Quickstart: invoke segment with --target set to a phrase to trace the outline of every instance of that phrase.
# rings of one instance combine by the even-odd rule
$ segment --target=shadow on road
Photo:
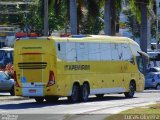
[[[45,101],[43,103],[29,102],[23,101],[26,103],[16,103],[6,104],[0,105],[0,109],[8,110],[21,109],[37,108],[41,108],[49,106],[56,106],[63,105],[67,105],[71,104],[69,105],[76,104],[83,104],[83,102],[79,103],[73,103],[69,102],[66,98],[65,100],[58,100],[57,102],[53,103],[49,103]],[[89,101],[85,103],[98,102],[108,101],[115,100],[124,100],[122,99],[126,100],[127,98],[119,96],[104,96],[103,98],[99,99],[95,97],[89,98]]]

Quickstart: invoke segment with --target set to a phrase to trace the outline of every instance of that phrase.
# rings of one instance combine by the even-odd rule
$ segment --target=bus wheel
[[[156,89],[156,90],[160,90],[160,84],[157,84]]]
[[[129,88],[129,92],[126,92],[124,93],[126,98],[133,98],[135,91],[135,83],[134,82],[130,82]]]
[[[96,96],[98,99],[102,99],[104,96],[104,94],[96,94]]]
[[[72,90],[71,96],[67,97],[70,99],[68,100],[74,103],[79,102],[80,98],[80,89],[79,85],[75,85],[77,84],[73,85]]]
[[[81,95],[82,101],[86,102],[87,100],[88,102],[89,93],[89,89],[90,89],[88,84],[86,83],[84,83],[81,90]]]
[[[45,99],[48,103],[52,103],[57,102],[59,97],[53,96],[55,97],[46,97]]]
[[[35,100],[37,103],[43,103],[44,99],[43,97],[36,97]]]

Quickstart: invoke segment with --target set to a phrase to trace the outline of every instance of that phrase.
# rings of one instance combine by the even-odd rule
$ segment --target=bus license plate
[[[31,89],[30,88],[29,93],[36,93],[36,90],[35,89]]]

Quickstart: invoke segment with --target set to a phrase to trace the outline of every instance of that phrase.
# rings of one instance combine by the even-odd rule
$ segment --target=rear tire
[[[69,101],[73,103],[79,102],[80,100],[80,89],[79,85],[75,85],[77,84],[73,85],[72,90],[71,96],[68,97]]]
[[[46,102],[51,103],[57,102],[59,98],[60,97],[47,97],[45,98]]]
[[[15,96],[14,86],[13,85],[10,91],[11,96]]]
[[[81,97],[83,102],[89,101],[88,100],[88,99],[90,92],[89,94],[90,89],[88,84],[86,83],[84,83],[81,90]]]
[[[43,103],[44,99],[43,97],[38,97],[34,99],[36,100],[35,101],[38,103]]]
[[[102,99],[104,96],[104,94],[96,94],[96,96],[98,99]]]
[[[135,87],[136,89],[135,84],[134,82],[130,82],[129,88],[129,92],[125,92],[124,94],[126,98],[133,98],[134,94],[136,90]]]

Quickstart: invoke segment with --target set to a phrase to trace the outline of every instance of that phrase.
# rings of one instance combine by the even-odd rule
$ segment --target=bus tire
[[[134,94],[136,90],[135,88],[136,88],[135,82],[131,81],[129,87],[129,92],[125,92],[124,94],[126,98],[133,98]]]
[[[90,89],[88,83],[84,83],[81,89],[81,98],[83,102],[89,101],[88,100],[90,92]]]
[[[96,94],[96,96],[98,99],[102,99],[104,96],[104,94]]]
[[[68,97],[69,101],[73,103],[79,102],[80,100],[80,86],[78,84],[74,84],[72,88],[72,91],[71,96]]]
[[[44,99],[43,97],[36,97],[35,100],[37,103],[43,103]]]
[[[45,98],[46,102],[51,103],[57,102],[59,98],[60,97],[53,96],[55,97],[47,97]]]

